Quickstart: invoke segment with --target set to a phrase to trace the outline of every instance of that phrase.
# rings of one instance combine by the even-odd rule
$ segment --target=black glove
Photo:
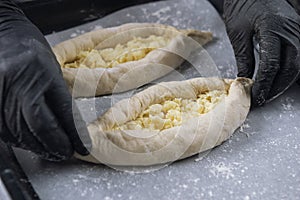
[[[300,17],[290,3],[284,0],[225,0],[224,5],[224,14],[227,32],[233,46],[237,62],[238,70],[238,76],[252,78],[254,74],[254,67],[255,65],[253,37],[259,43],[259,57],[260,61],[254,85],[252,89],[252,106],[262,105],[265,101],[270,100],[282,93],[297,80],[299,74],[300,64]]]
[[[295,9],[300,16],[300,0],[287,0]]]
[[[10,0],[2,0],[0,3],[0,115],[0,138],[6,143],[32,151],[45,159],[54,160],[62,160],[70,158],[75,151],[83,155],[89,154],[83,143],[90,145],[90,141],[85,124],[82,120],[76,106],[73,101],[61,74],[60,67],[54,56],[48,43],[40,32]],[[72,115],[72,103],[75,111]],[[76,129],[74,119],[78,129]],[[78,132],[83,135],[78,136]]]

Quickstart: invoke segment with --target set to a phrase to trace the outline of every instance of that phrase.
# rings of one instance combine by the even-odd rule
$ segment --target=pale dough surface
[[[103,116],[89,125],[88,128],[93,146],[90,156],[84,156],[76,155],[77,158],[91,162],[122,166],[144,166],[172,162],[207,150],[219,145],[230,137],[234,132],[245,120],[250,108],[250,95],[252,80],[244,78],[230,79],[208,78],[197,78],[184,81],[165,82],[151,87],[135,95],[128,99],[122,100],[109,109]],[[227,95],[211,110],[207,113],[192,118],[178,126],[162,130],[115,130],[114,127],[135,119],[146,109],[151,105],[170,99],[174,98],[195,99],[201,93],[214,90],[221,90],[225,91]]]
[[[165,75],[181,64],[190,55],[192,51],[212,40],[212,33],[195,30],[180,30],[170,26],[160,24],[146,23],[130,23],[116,27],[101,29],[93,31],[63,42],[53,47],[53,50],[59,63],[62,66],[75,60],[78,55],[83,51],[89,51],[93,49],[99,50],[109,48],[113,48],[120,44],[124,44],[137,37],[148,37],[152,35],[166,37],[170,41],[167,46],[152,51],[140,60],[127,62],[118,65],[111,68],[97,68],[93,69],[87,68],[62,68],[63,75],[71,92],[74,97],[87,97],[126,91],[138,87]]]

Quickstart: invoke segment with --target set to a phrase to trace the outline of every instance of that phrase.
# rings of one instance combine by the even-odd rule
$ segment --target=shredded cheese
[[[214,90],[203,94],[199,94],[197,99],[191,99],[173,98],[175,99],[165,101],[159,104],[154,104],[150,106],[137,117],[137,119],[128,122],[122,125],[114,127],[114,130],[140,130],[144,129],[151,130],[162,130],[174,127],[179,126],[184,122],[194,117],[196,117],[209,112],[226,96],[226,91]]]
[[[111,68],[123,63],[131,61],[135,61],[139,60],[143,58],[150,52],[154,50],[166,46],[170,40],[168,38],[159,36],[152,35],[146,38],[136,37],[133,40],[129,41],[125,44],[119,44],[113,48],[109,48],[98,50],[93,49],[89,51],[81,51],[74,61],[70,63],[67,63],[62,67],[67,68],[77,68],[81,67],[90,68]]]

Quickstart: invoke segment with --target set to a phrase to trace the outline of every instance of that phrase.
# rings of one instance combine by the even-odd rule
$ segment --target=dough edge
[[[88,162],[120,166],[147,166],[167,163],[182,159],[210,149],[219,145],[230,137],[236,129],[240,127],[246,118],[250,108],[250,97],[252,80],[244,78],[230,79],[208,78],[196,78],[184,81],[164,82],[149,88],[135,95],[129,99],[122,100],[109,109],[103,116],[89,125],[88,128],[92,142],[93,147],[90,155],[86,156],[75,154],[75,157]],[[140,131],[138,134],[143,138],[135,138],[133,133],[129,134],[122,131],[105,131],[117,123],[121,123],[129,120],[135,117],[140,111],[154,102],[166,97],[180,97],[191,98],[195,95],[195,91],[221,89],[228,86],[228,94],[223,101],[218,104],[212,111],[199,117],[194,118],[182,126],[175,127],[161,131]],[[113,114],[117,111],[117,115]]]

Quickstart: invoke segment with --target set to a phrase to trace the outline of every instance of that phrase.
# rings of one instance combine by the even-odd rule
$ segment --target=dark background
[[[47,34],[69,28],[78,25],[91,21],[95,20],[104,16],[110,13],[126,7],[140,4],[150,2],[157,1],[159,0],[15,0],[25,13],[30,20],[45,34]]]

